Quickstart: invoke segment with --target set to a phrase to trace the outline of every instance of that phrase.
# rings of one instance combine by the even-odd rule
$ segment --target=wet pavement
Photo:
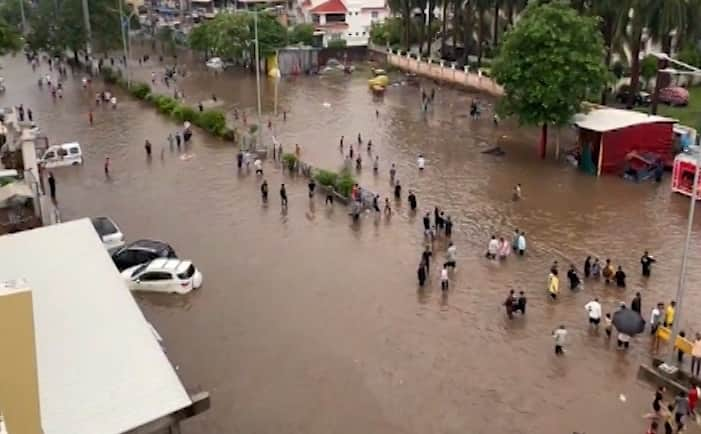
[[[536,160],[534,133],[493,125],[488,114],[480,122],[468,119],[470,94],[439,88],[433,112],[420,113],[418,87],[390,87],[383,100],[373,100],[363,75],[282,79],[278,87],[279,107],[288,111],[288,121],[273,117],[274,133],[289,151],[299,142],[304,160],[332,170],[341,166],[338,138],[345,134],[347,148],[360,131],[381,160],[380,173],[373,176],[365,149],[361,184],[389,196],[389,163],[396,162],[404,193],[415,189],[422,213],[437,204],[452,217],[459,262],[447,296],[441,295],[437,265],[444,259],[445,240],[437,240],[428,288],[417,290],[416,270],[423,244],[421,214],[411,215],[405,202],[397,205],[391,220],[365,215],[354,225],[342,207],[326,208],[320,194],[309,204],[305,179],[290,177],[271,161],[265,162],[265,177],[270,185],[270,204],[261,206],[256,175],[237,172],[233,146],[196,131],[188,160],[167,145],[166,136],[179,126],[145,105],[118,92],[119,109],[96,108],[94,127],[88,125],[88,109],[101,85],[82,91],[79,76],[68,78],[64,99],[54,102],[46,89],[40,90],[28,65],[20,57],[3,61],[7,91],[0,99],[3,106],[22,103],[32,108],[34,116],[53,144],[76,139],[83,145],[85,165],[55,170],[59,203],[64,219],[111,215],[129,239],[152,238],[169,241],[181,257],[192,259],[204,274],[204,288],[186,297],[137,295],[144,312],[164,338],[169,355],[189,390],[207,389],[212,394],[212,410],[185,423],[184,433],[499,433],[644,432],[641,415],[649,410],[653,389],[636,379],[638,364],[647,358],[648,336],[635,338],[629,353],[617,352],[612,344],[588,332],[583,305],[595,295],[601,299],[606,313],[641,290],[645,317],[654,303],[674,297],[688,208],[687,199],[670,193],[669,184],[632,184],[613,177],[591,178],[557,162]],[[560,260],[562,273],[571,259],[580,269],[586,254],[611,258],[629,274],[625,292],[588,281],[579,293],[569,293],[562,275],[562,296],[554,304],[545,297],[545,282],[551,261]],[[237,107],[255,118],[255,77],[244,73],[214,74],[193,65],[191,74],[179,85],[193,104],[216,93],[226,111]],[[526,257],[495,263],[482,258],[491,234],[510,236],[515,227],[527,232],[529,250]],[[697,218],[692,245],[684,323],[688,333],[699,329],[701,294],[695,290],[701,271]],[[527,291],[528,315],[508,321],[501,304],[510,288]],[[571,338],[564,358],[554,358],[550,333],[560,323],[568,326]],[[648,282],[641,279],[638,260],[645,248],[659,259]],[[264,112],[272,112],[274,86],[264,78]],[[281,181],[288,185],[289,209],[281,212],[277,193]],[[480,152],[497,142],[508,152],[504,158],[485,155]],[[524,200],[513,203],[510,192],[516,182],[523,184]],[[106,154],[112,158],[111,178],[106,180],[101,167]],[[419,174],[414,162],[418,153],[426,155],[427,169]],[[148,161],[142,145],[147,138],[154,144],[154,157]],[[147,65],[134,73],[144,79],[160,67]]]

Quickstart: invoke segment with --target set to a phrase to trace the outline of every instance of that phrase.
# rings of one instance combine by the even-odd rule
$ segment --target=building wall
[[[382,8],[374,6],[374,3],[366,1],[352,1],[346,2],[348,8],[348,12],[346,16],[346,22],[350,25],[344,34],[344,38],[348,46],[367,46],[369,39],[371,26],[373,22],[381,22],[389,15],[389,11],[383,6]]]

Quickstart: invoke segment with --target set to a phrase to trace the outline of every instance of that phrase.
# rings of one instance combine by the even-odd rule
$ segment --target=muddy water
[[[588,334],[583,305],[596,294],[611,312],[618,300],[629,301],[636,290],[642,291],[645,313],[658,301],[669,301],[676,287],[688,202],[669,192],[668,183],[634,185],[612,177],[593,179],[560,164],[535,159],[534,137],[504,125],[496,129],[488,118],[475,122],[468,118],[470,94],[438,89],[435,109],[424,116],[419,111],[419,90],[412,87],[390,88],[382,101],[373,100],[362,77],[303,77],[281,80],[278,90],[279,106],[289,112],[287,121],[273,117],[273,133],[290,149],[299,142],[304,158],[322,167],[340,168],[339,136],[353,143],[358,132],[374,142],[372,157],[362,150],[366,166],[359,174],[362,183],[386,196],[390,191],[388,165],[395,161],[404,190],[415,189],[422,212],[438,204],[453,218],[459,259],[448,296],[441,296],[434,264],[427,289],[417,292],[415,272],[422,246],[421,217],[409,214],[406,204],[396,204],[391,220],[365,216],[354,226],[342,208],[325,208],[321,197],[308,202],[305,181],[284,175],[276,164],[266,161],[265,176],[271,186],[271,204],[261,207],[256,176],[236,171],[234,148],[196,132],[188,161],[169,148],[164,138],[178,126],[138,102],[120,95],[120,109],[97,108],[92,129],[86,117],[93,94],[81,91],[78,77],[68,79],[64,100],[53,102],[22,59],[5,60],[3,73],[8,86],[2,105],[25,103],[54,142],[80,140],[87,158],[85,166],[55,170],[59,203],[65,219],[96,215],[112,215],[130,240],[147,237],[170,241],[180,256],[194,260],[205,276],[204,289],[187,297],[138,296],[146,315],[164,336],[169,355],[188,388],[209,390],[214,408],[186,424],[186,433],[424,433],[498,433],[643,432],[640,415],[648,409],[652,389],[635,379],[638,365],[647,355],[648,337],[637,337],[629,354],[618,352],[601,337]],[[551,304],[544,294],[548,265],[553,261],[582,263],[587,254],[611,258],[628,272],[628,289],[621,291],[590,282],[576,295],[563,287],[561,300]],[[246,110],[253,118],[256,80],[246,75],[230,73],[215,76],[192,65],[193,72],[180,85],[191,102],[207,99],[215,91],[223,108]],[[528,234],[529,250],[525,258],[511,258],[499,265],[481,257],[491,234],[509,236],[517,226]],[[694,236],[684,323],[689,331],[698,329],[699,237]],[[510,287],[529,294],[528,316],[508,322],[500,305]],[[557,360],[552,354],[551,329],[566,323],[571,337],[567,355]],[[640,278],[638,259],[645,248],[659,259],[648,282]],[[273,109],[274,86],[264,80],[264,120]],[[277,192],[280,182],[288,185],[289,210],[281,212]],[[497,141],[508,152],[502,159],[479,153]],[[516,182],[523,184],[524,201],[511,202],[511,189]],[[428,158],[427,170],[418,174],[414,161],[420,151]],[[113,160],[111,179],[105,179],[101,165],[106,154]],[[154,157],[147,161],[142,145],[147,137],[154,145]],[[369,163],[375,154],[380,155],[380,173],[373,176]],[[436,263],[442,261],[445,241],[435,242]],[[146,79],[157,66],[147,65],[134,73]]]

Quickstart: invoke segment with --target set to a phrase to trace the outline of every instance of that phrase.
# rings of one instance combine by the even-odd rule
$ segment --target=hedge
[[[193,121],[194,124],[212,133],[221,137],[221,134],[226,130],[226,120],[224,115],[222,112],[215,110],[205,110],[198,115]]]
[[[282,161],[285,163],[289,170],[294,170],[296,166],[298,159],[295,154],[289,153],[284,153],[282,157]]]
[[[151,89],[149,85],[144,83],[135,83],[128,91],[135,97],[139,99],[144,100],[151,93]]]
[[[336,182],[336,191],[340,194],[345,197],[350,197],[353,185],[357,183],[351,174],[349,170],[344,169],[340,174]]]
[[[314,178],[319,184],[327,187],[331,186],[335,186],[338,179],[338,174],[334,172],[321,169],[315,173]]]

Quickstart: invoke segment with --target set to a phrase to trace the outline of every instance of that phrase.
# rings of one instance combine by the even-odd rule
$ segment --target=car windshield
[[[143,264],[139,266],[132,272],[131,277],[133,278],[135,277],[144,271],[148,264]]]
[[[178,278],[181,279],[187,279],[193,276],[195,272],[195,268],[193,264],[190,264],[186,271],[183,272],[178,274]]]
[[[103,217],[98,217],[96,218],[92,218],[91,221],[94,227],[98,234],[102,236],[115,233],[117,230],[113,223],[107,218]]]

